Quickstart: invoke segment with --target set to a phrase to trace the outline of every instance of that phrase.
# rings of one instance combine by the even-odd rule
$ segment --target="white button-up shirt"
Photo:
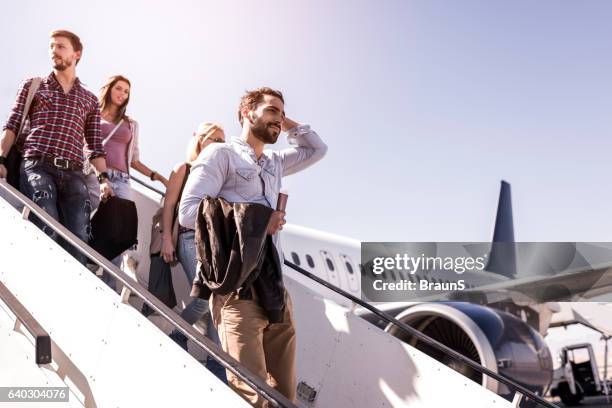
[[[320,160],[326,154],[327,146],[308,125],[300,125],[288,131],[287,141],[294,146],[280,151],[265,150],[258,160],[252,147],[242,140],[234,138],[229,144],[213,143],[205,148],[193,165],[182,195],[179,208],[179,224],[185,227],[195,229],[198,205],[205,196],[214,198],[221,197],[231,203],[256,203],[275,208],[282,183],[282,177],[302,170]],[[283,260],[278,233],[272,238],[279,254],[279,259]]]

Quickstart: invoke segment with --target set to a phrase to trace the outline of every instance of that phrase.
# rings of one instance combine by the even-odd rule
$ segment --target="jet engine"
[[[553,369],[551,354],[541,335],[524,322],[513,315],[493,308],[467,303],[453,302],[451,303],[421,303],[403,310],[396,315],[397,319],[491,370],[515,381],[541,396],[545,394],[552,381]],[[409,344],[507,399],[512,399],[514,393],[506,386],[482,374],[463,363],[456,360],[417,338],[403,332],[396,326],[389,324],[384,329]]]

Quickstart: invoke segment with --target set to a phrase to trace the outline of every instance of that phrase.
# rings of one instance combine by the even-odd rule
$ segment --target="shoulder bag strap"
[[[116,125],[109,134],[103,141],[102,144],[103,146],[107,144],[108,142],[118,129],[121,125],[123,123],[124,119],[122,118]]]
[[[94,173],[94,171],[93,167],[88,159],[85,159],[85,160],[83,164],[83,172],[85,175],[89,175],[93,173]],[[110,139],[118,129],[121,125],[123,121],[123,119],[121,119],[119,123],[115,126],[106,138],[102,141],[102,145],[105,146]]]
[[[174,211],[173,224],[173,226],[176,221],[177,223],[178,211],[179,205],[182,194],[183,191],[187,180],[190,173],[190,169],[191,165],[188,163],[186,163],[186,167],[184,179],[183,179],[180,191],[179,192],[179,198],[175,206]]]
[[[35,94],[40,86],[42,80],[41,76],[33,78],[29,88],[26,100],[23,111],[22,118],[18,132],[16,136],[18,138],[23,129],[28,116],[31,105]]]

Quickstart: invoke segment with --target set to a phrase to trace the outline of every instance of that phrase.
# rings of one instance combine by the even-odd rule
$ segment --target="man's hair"
[[[241,98],[238,110],[238,118],[241,125],[243,124],[243,119],[242,112],[245,108],[249,110],[254,110],[259,103],[264,99],[264,95],[270,95],[279,98],[284,104],[284,100],[283,96],[281,92],[268,87],[261,87],[254,90],[248,91]]]
[[[83,46],[79,37],[75,34],[69,31],[65,30],[55,30],[50,33],[50,38],[61,37],[67,38],[70,42],[75,52],[83,51]],[[78,64],[80,57],[76,63]]]

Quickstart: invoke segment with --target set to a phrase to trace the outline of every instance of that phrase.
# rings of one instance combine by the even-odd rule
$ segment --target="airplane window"
[[[295,252],[291,252],[291,256],[294,264],[295,263],[298,266],[300,266],[300,259],[297,253]]]
[[[354,271],[352,266],[347,260],[345,263],[347,271],[351,274],[354,274]]]
[[[308,265],[310,268],[314,268],[315,266],[313,258],[308,254],[306,256],[306,260]]]
[[[327,265],[330,271],[334,271],[334,265],[332,261],[328,258],[325,258]]]

